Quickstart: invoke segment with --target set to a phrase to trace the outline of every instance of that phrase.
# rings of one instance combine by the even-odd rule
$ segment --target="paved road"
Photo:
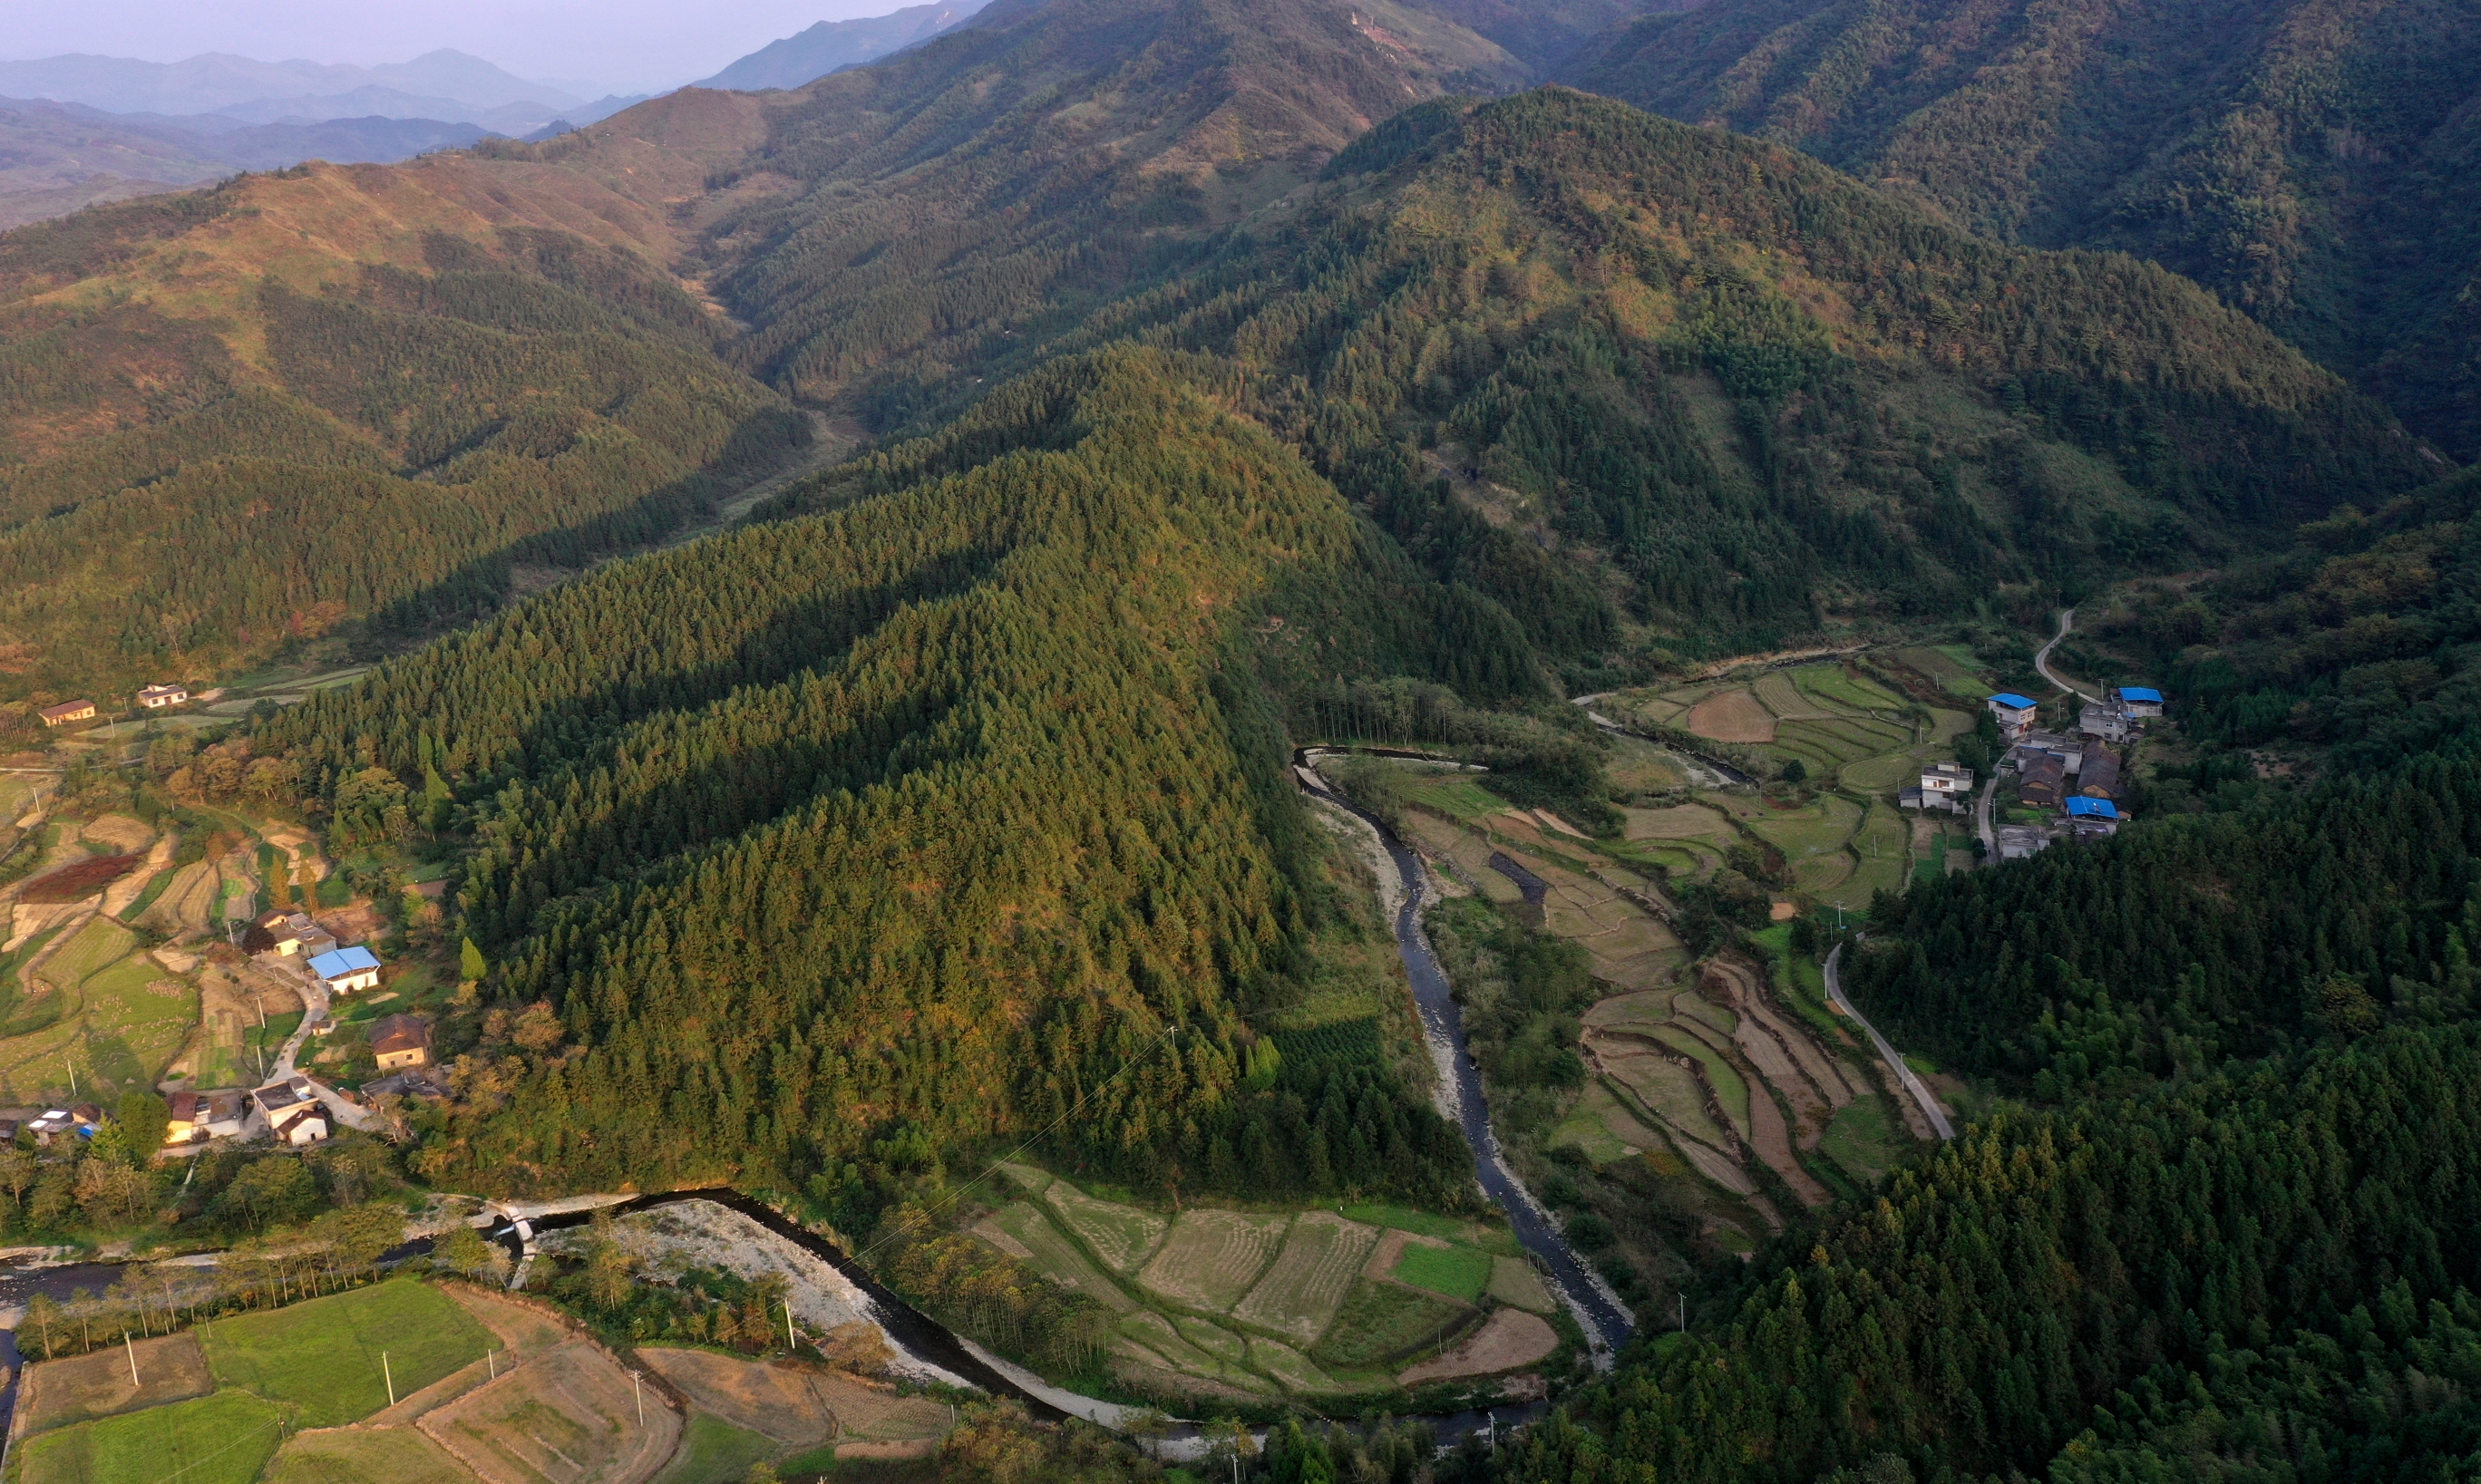
[[[2050,667],[2049,658],[2053,649],[2067,637],[2072,630],[2075,610],[2071,607],[2059,611],[2056,634],[2036,654],[2034,664],[2038,672],[2057,689],[2072,693],[2086,702],[2100,704],[2102,698],[2073,684]]]
[[[1825,988],[1832,1003],[1861,1026],[1886,1062],[1920,1105],[1931,1125],[1943,1140],[1951,1140],[1956,1136],[1953,1128],[1932,1093],[1889,1043],[1844,996],[1840,985],[1839,963],[1842,948],[1840,944],[1828,956],[1823,966]]]
[[[1356,816],[1376,832],[1398,874],[1402,898],[1393,925],[1398,951],[1413,985],[1418,1009],[1442,1075],[1448,1106],[1441,1110],[1457,1123],[1474,1155],[1476,1178],[1487,1195],[1505,1211],[1518,1240],[1547,1267],[1554,1289],[1586,1333],[1598,1367],[1606,1368],[1632,1333],[1632,1316],[1611,1289],[1569,1245],[1555,1218],[1540,1206],[1505,1163],[1492,1129],[1480,1079],[1461,1028],[1461,1009],[1420,924],[1427,878],[1419,859],[1407,846],[1332,788],[1320,790],[1320,796]]]
[[[1995,796],[1998,780],[1995,774],[1986,781],[1977,797],[1975,808],[1976,828],[1983,846],[1985,864],[1998,865],[1999,860],[1994,822]]]

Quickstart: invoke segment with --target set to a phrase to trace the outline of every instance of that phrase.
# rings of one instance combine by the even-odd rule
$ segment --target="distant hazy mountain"
[[[483,108],[447,97],[410,93],[387,87],[364,86],[340,94],[266,97],[219,109],[215,113],[250,124],[303,124],[342,118],[441,119],[465,123],[514,137],[537,128],[576,105],[562,106],[529,100]]]
[[[111,113],[190,116],[243,110],[252,122],[361,117],[441,117],[491,125],[490,112],[523,104],[538,123],[560,112],[580,107],[585,100],[561,89],[521,79],[483,60],[443,48],[407,62],[368,67],[296,61],[271,63],[226,54],[204,54],[170,65],[77,53],[26,62],[0,62],[0,95],[80,103]]]
[[[440,147],[471,145],[486,132],[473,123],[377,117],[327,120],[310,124],[251,125],[222,116],[116,116],[74,103],[0,99],[0,230],[60,216],[86,206],[189,187],[247,170],[268,170],[317,158],[341,163],[392,163]]]
[[[953,28],[980,12],[987,0],[953,0],[909,7],[882,16],[819,23],[792,37],[780,39],[728,65],[696,86],[742,91],[797,88],[847,66],[861,65],[927,39]]]

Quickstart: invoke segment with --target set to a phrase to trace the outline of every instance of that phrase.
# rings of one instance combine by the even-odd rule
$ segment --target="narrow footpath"
[[[1418,856],[1390,831],[1349,800],[1304,768],[1301,785],[1373,831],[1394,866],[1401,889],[1393,929],[1440,1077],[1442,1112],[1457,1124],[1474,1154],[1476,1177],[1485,1193],[1504,1211],[1521,1244],[1544,1263],[1554,1290],[1586,1334],[1597,1368],[1607,1369],[1632,1334],[1633,1321],[1625,1304],[1567,1241],[1555,1218],[1536,1201],[1505,1162],[1492,1128],[1477,1067],[1467,1045],[1461,1023],[1461,1009],[1420,924],[1428,879]]]
[[[1918,1103],[1942,1140],[1951,1140],[1956,1136],[1952,1126],[1932,1093],[1890,1044],[1843,995],[1840,982],[1840,958],[1843,948],[1840,944],[1828,955],[1823,966],[1825,988],[1833,1005],[1859,1025],[1868,1036],[1878,1053]]]

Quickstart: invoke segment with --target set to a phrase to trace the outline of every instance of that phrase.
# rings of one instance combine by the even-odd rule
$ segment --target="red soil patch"
[[[1699,702],[1689,713],[1685,724],[1692,734],[1718,742],[1749,743],[1772,742],[1776,736],[1776,719],[1750,691],[1742,689],[1716,693]]]
[[[87,858],[28,883],[21,891],[19,900],[30,903],[62,903],[77,901],[94,894],[137,866],[143,858],[135,853]]]

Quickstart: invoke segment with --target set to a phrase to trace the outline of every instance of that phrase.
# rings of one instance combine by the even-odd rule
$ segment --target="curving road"
[[[1412,982],[1424,1031],[1441,1074],[1441,1112],[1457,1124],[1474,1154],[1476,1179],[1487,1195],[1504,1211],[1521,1244],[1544,1264],[1554,1291],[1587,1335],[1597,1368],[1607,1368],[1632,1333],[1632,1317],[1613,1290],[1570,1246],[1556,1221],[1531,1195],[1505,1163],[1491,1126],[1479,1075],[1462,1031],[1460,1007],[1420,924],[1427,878],[1417,855],[1386,827],[1330,786],[1317,789],[1319,798],[1348,812],[1376,833],[1396,870],[1402,893],[1393,926],[1400,957]]]
[[[1839,944],[1829,954],[1823,964],[1825,989],[1833,1005],[1863,1028],[1883,1059],[1893,1071],[1902,1084],[1915,1098],[1941,1140],[1952,1140],[1956,1134],[1945,1112],[1927,1087],[1888,1042],[1844,996],[1840,985],[1839,963],[1843,945]]]
[[[2050,666],[2050,654],[2072,631],[2075,609],[2071,607],[2059,611],[2056,634],[2035,653],[2034,664],[2037,672],[2060,690],[2067,691],[2089,703],[2101,704],[2102,696],[2086,691],[2065,679]]]

